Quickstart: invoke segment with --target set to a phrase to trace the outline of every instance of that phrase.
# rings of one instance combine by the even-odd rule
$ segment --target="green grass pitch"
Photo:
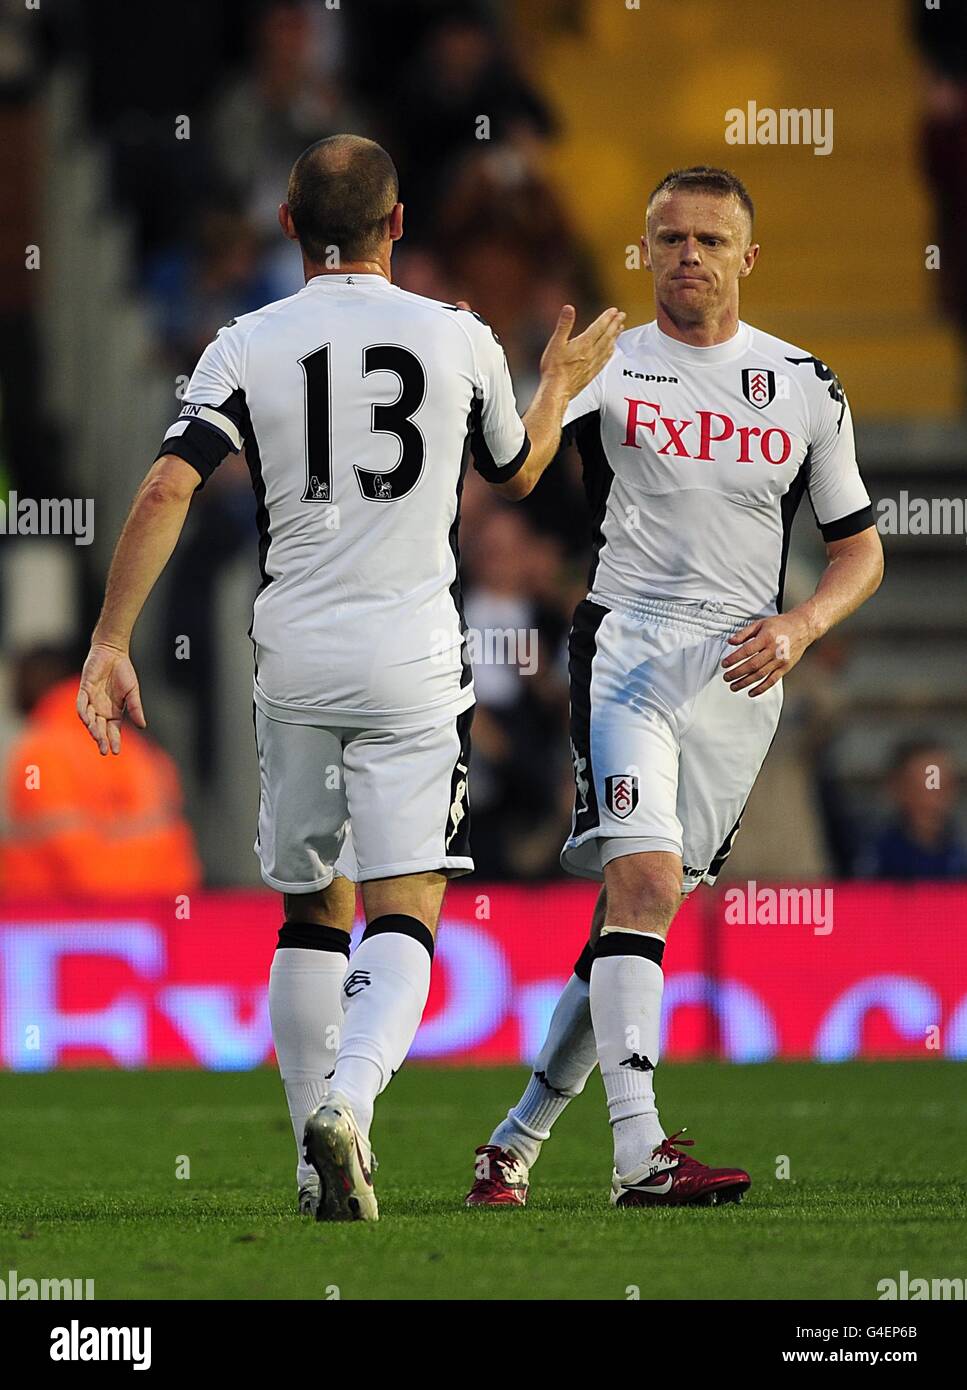
[[[711,1209],[620,1212],[609,1208],[610,1139],[598,1077],[562,1118],[535,1171],[527,1209],[467,1211],[460,1205],[471,1175],[472,1151],[517,1096],[525,1073],[516,1069],[462,1070],[407,1066],[378,1105],[374,1128],[381,1220],[377,1225],[320,1226],[295,1214],[294,1151],[279,1080],[269,1068],[247,1073],[89,1071],[0,1076],[0,1276],[94,1278],[96,1298],[591,1299],[662,1298],[877,1298],[877,1280],[897,1276],[963,1277],[967,1122],[963,1067],[949,1061],[886,1064],[721,1066],[714,1064],[662,1066],[659,1091],[666,1126],[688,1125],[699,1159],[748,1167],[754,1186],[742,1205]],[[191,1177],[175,1177],[187,1157]]]

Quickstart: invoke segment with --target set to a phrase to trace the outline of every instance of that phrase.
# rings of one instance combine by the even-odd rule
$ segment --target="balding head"
[[[287,200],[292,220],[306,261],[322,265],[337,248],[340,262],[355,262],[374,258],[387,235],[388,219],[398,200],[398,178],[394,162],[380,145],[362,137],[342,133],[316,142],[300,155],[290,172]]]

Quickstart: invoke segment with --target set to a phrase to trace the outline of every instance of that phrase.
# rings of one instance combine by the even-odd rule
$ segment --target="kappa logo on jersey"
[[[622,376],[652,382],[678,384],[680,379],[676,376],[668,375],[659,375],[648,373],[644,373],[627,368],[624,368]]]
[[[772,402],[776,394],[776,381],[775,372],[769,369],[755,368],[744,368],[742,372],[742,388],[744,397],[756,408],[763,409]]]
[[[471,309],[463,310],[458,305],[450,304],[442,304],[441,307],[452,310],[455,312],[468,312],[482,325],[489,329],[494,339],[494,341],[502,346],[501,341],[496,331],[490,323],[477,312]]]
[[[788,356],[786,360],[795,365],[812,365],[817,377],[821,380],[828,383],[828,391],[831,398],[841,406],[837,424],[837,434],[841,428],[846,406],[845,391],[836,373],[818,358],[812,355],[798,358]]]
[[[637,439],[638,429],[645,429],[654,436],[656,443],[661,439],[658,455],[691,459],[697,461],[714,462],[727,452],[732,462],[750,464],[755,462],[752,451],[756,451],[764,462],[777,466],[787,463],[792,453],[792,437],[785,429],[774,427],[763,429],[758,426],[737,425],[731,416],[721,412],[697,410],[698,421],[662,416],[660,403],[625,397],[628,407],[624,447],[642,448]],[[734,439],[738,442],[728,450],[713,454],[710,446]],[[642,408],[655,412],[655,419],[643,414]]]
[[[605,783],[605,794],[606,804],[611,813],[620,819],[626,818],[636,809],[639,799],[638,776],[628,774],[622,774],[607,777]]]
[[[344,981],[343,990],[347,997],[353,997],[372,982],[370,972],[356,969]]]

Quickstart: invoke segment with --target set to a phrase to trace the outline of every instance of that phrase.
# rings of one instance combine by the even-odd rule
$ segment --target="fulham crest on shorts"
[[[625,819],[637,808],[639,797],[638,776],[629,774],[623,774],[606,777],[606,804],[610,812],[619,819]]]

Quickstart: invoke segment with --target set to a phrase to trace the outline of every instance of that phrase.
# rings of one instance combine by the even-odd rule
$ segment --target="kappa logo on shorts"
[[[769,369],[751,368],[742,369],[742,388],[745,398],[756,408],[763,409],[770,404],[775,397],[776,391],[776,381],[775,372]]]
[[[445,848],[448,852],[452,842],[466,814],[466,807],[468,784],[467,777],[468,769],[467,765],[457,762],[456,771],[462,774],[454,789],[453,798],[449,814],[451,830],[445,841]]]
[[[639,799],[638,776],[629,774],[608,776],[605,780],[605,796],[606,804],[610,812],[619,819],[624,819],[636,809]]]
[[[576,814],[579,815],[588,813],[588,797],[590,789],[590,784],[586,775],[588,758],[580,755],[572,739],[570,744],[577,792],[580,799],[580,804],[576,806]]]

